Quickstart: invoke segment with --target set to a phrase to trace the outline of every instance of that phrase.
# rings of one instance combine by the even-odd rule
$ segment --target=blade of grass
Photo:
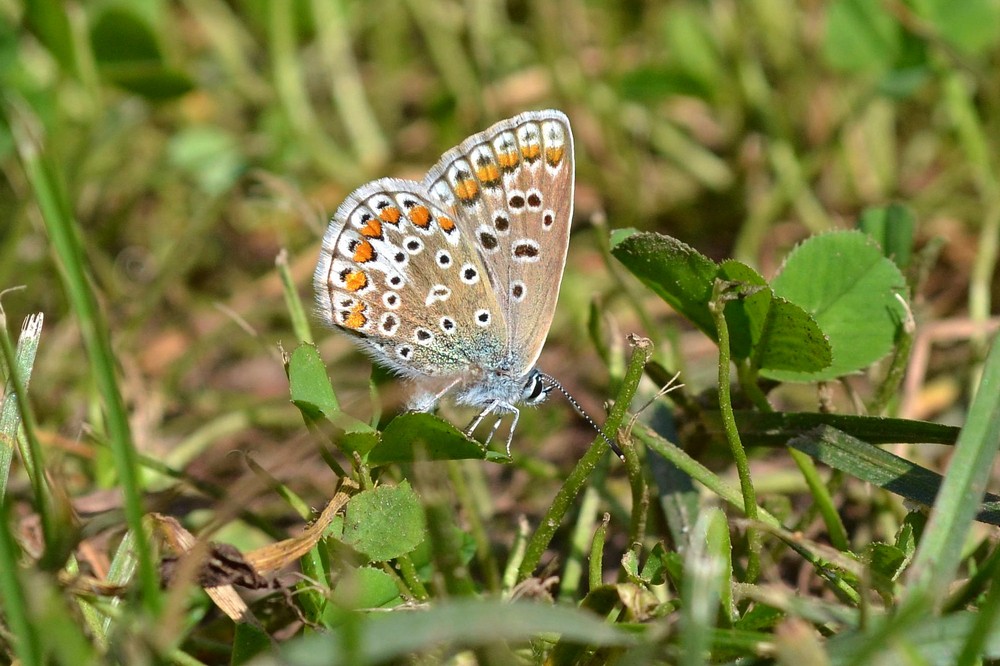
[[[603,560],[604,546],[606,542],[608,528],[610,521],[610,513],[605,513],[601,522],[598,526],[594,533],[590,549],[588,582],[590,590],[594,590],[603,585]]]
[[[387,142],[380,129],[374,113],[368,101],[351,43],[346,5],[343,0],[314,0],[310,3],[318,36],[320,54],[329,73],[332,97],[362,168],[368,170],[379,167],[385,163],[389,153]]]
[[[701,514],[696,524],[684,565],[684,576],[681,592],[682,602],[681,606],[679,639],[680,665],[685,666],[695,666],[708,663],[712,641],[712,631],[716,625],[721,594],[720,583],[729,579],[724,570],[725,561],[718,552],[710,552],[709,531],[728,530],[724,515],[718,508]]]
[[[977,604],[979,612],[974,614],[973,625],[966,637],[960,653],[955,663],[961,666],[971,666],[980,662],[989,637],[994,633],[1000,611],[1000,587],[994,578],[993,583],[981,603]]]
[[[73,531],[67,522],[60,523],[57,502],[44,471],[44,460],[37,434],[36,421],[27,393],[27,382],[21,373],[23,368],[30,375],[32,365],[22,365],[29,358],[18,358],[1,317],[0,318],[0,346],[5,364],[10,371],[9,380],[13,390],[7,394],[13,401],[23,429],[23,439],[17,439],[22,460],[31,484],[35,510],[39,514],[45,548],[39,564],[44,568],[53,570],[62,566],[74,544]],[[18,351],[24,350],[32,362],[39,342],[43,319],[39,314],[25,319],[18,345]],[[9,472],[9,465],[4,471],[4,486]],[[13,437],[17,438],[17,425],[13,423]],[[0,492],[0,501],[5,496]]]
[[[463,23],[449,20],[453,8],[437,0],[405,0],[411,18],[419,33],[423,36],[430,60],[437,69],[444,83],[455,98],[477,110],[481,110],[482,95],[473,92],[481,89],[472,65],[473,61],[465,49],[460,32]]]
[[[584,490],[579,510],[570,539],[568,551],[565,555],[565,563],[562,568],[558,599],[567,603],[572,603],[580,597],[581,582],[585,568],[584,558],[593,535],[601,500],[600,495],[592,484]]]
[[[469,527],[469,531],[476,544],[476,556],[484,578],[483,584],[486,589],[493,593],[500,593],[500,578],[499,567],[493,554],[488,530],[484,521],[483,512],[467,482],[465,472],[468,468],[457,461],[451,460],[446,462],[449,478]]]
[[[933,504],[944,478],[938,474],[884,450],[832,428],[824,426],[788,441],[789,447],[808,455],[833,468],[912,501],[929,506]],[[976,515],[978,520],[992,524],[1000,524],[1000,514],[997,495],[986,494],[989,501],[983,505]]]
[[[275,261],[281,281],[285,301],[291,320],[293,331],[301,343],[313,344],[313,340],[307,317],[289,269],[287,250],[283,248],[279,253]]]
[[[360,172],[357,166],[343,157],[345,152],[332,141],[318,121],[304,85],[304,77],[300,64],[303,60],[296,50],[295,4],[276,0],[268,2],[268,22],[273,85],[293,131],[297,136],[301,145],[317,165],[339,181],[347,183],[354,181]]]
[[[907,599],[913,600],[922,596],[943,601],[960,563],[965,539],[983,497],[1000,441],[1000,337],[996,337],[987,358],[979,388],[970,408],[967,421],[960,434],[948,469],[908,575]]]
[[[970,278],[969,295],[969,308],[972,319],[982,322],[989,318],[991,309],[991,283],[996,271],[1000,242],[1000,184],[993,166],[994,158],[989,148],[991,144],[986,130],[979,116],[971,88],[967,85],[965,75],[957,71],[948,71],[944,77],[945,108],[950,116],[980,197],[985,214],[981,217],[982,221],[978,238],[975,244],[976,254]],[[974,338],[982,350],[986,347],[985,334]]]
[[[0,310],[0,333],[4,350],[5,363],[11,370],[4,388],[4,397],[0,413],[0,500],[5,497],[7,483],[18,431],[22,420],[22,411],[28,408],[27,402],[21,402],[19,407],[19,397],[25,397],[29,383],[40,338],[43,321],[42,313],[25,318],[16,350],[11,356],[7,352],[10,346],[6,325],[6,319]],[[21,453],[27,472],[34,488],[40,482],[35,463],[38,459],[38,442],[33,433],[28,438],[29,448]]]
[[[31,118],[27,109],[8,103],[4,109],[13,132],[19,157],[32,189],[55,253],[62,283],[79,324],[95,382],[103,400],[105,420],[108,430],[112,455],[122,488],[126,518],[129,528],[138,533],[142,530],[143,508],[138,461],[123,401],[117,381],[115,359],[107,326],[88,277],[80,235],[55,167],[44,153],[39,135],[30,128]],[[159,604],[159,581],[148,540],[140,537],[135,544],[139,565],[139,583],[143,593],[143,600],[148,610],[155,610]]]
[[[137,563],[135,553],[136,540],[133,531],[129,530],[125,534],[117,548],[108,570],[107,582],[114,584],[124,585],[134,576]],[[101,630],[105,641],[111,630],[113,616],[109,614],[104,619]],[[112,608],[121,605],[121,599],[113,596],[109,601]]]

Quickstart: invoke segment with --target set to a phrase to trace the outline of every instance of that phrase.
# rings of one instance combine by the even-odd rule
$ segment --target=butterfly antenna
[[[539,372],[540,376],[561,392],[579,415],[587,421],[598,433],[606,442],[619,459],[625,462],[625,458],[623,452],[614,440],[608,437],[598,425],[583,409],[576,399],[553,377],[545,373]]]

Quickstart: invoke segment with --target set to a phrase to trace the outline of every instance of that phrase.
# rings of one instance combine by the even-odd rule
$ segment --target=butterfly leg
[[[432,393],[429,391],[422,391],[411,398],[407,406],[410,411],[423,412],[427,412],[431,411],[444,395],[450,391],[460,382],[460,378],[458,378],[449,383],[436,393]]]
[[[465,434],[470,438],[477,427],[478,427],[488,414],[492,413],[501,403],[499,400],[495,400],[487,405],[469,425],[465,430]]]
[[[496,413],[496,419],[491,427],[490,431],[488,435],[484,441],[484,447],[488,447],[500,426],[502,422],[502,416],[503,412]]]
[[[512,406],[511,409],[513,416],[506,442],[506,453],[509,459],[510,457],[511,446],[515,430],[519,420],[520,412],[517,408]]]

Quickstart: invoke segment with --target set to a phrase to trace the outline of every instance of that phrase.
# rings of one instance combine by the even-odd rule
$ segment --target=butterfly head
[[[522,389],[521,396],[521,402],[527,405],[532,406],[538,405],[546,400],[549,394],[555,387],[555,385],[544,381],[545,375],[536,369],[533,369],[527,376],[526,381]]]

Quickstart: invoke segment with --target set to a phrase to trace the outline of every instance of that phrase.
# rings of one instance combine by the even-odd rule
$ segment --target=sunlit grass
[[[74,4],[48,0],[10,3],[0,33],[0,285],[4,392],[0,415],[0,648],[23,664],[109,662],[239,663],[287,644],[292,663],[372,663],[422,651],[433,662],[467,649],[481,664],[549,658],[552,663],[702,663],[755,657],[847,661],[921,653],[932,663],[1000,658],[993,620],[997,605],[997,497],[981,502],[1000,437],[993,297],[1000,227],[997,153],[999,9],[987,0],[911,3],[673,2],[660,4],[334,1]],[[457,408],[396,419],[410,387],[376,370],[347,339],[317,326],[310,286],[324,220],[355,186],[382,175],[420,179],[443,151],[501,118],[537,108],[560,108],[573,123],[577,157],[576,216],[562,298],[541,362],[623,446],[624,464],[560,398],[523,414],[510,462],[501,450],[484,453],[461,433],[468,414]],[[776,304],[784,292],[770,285],[790,250],[807,236],[855,226],[861,220],[901,275],[891,354],[847,377],[773,387],[781,372],[812,372],[781,354],[822,352],[767,333],[815,330],[787,306],[756,329],[762,282]],[[692,251],[651,249],[645,273],[621,255],[628,227],[679,237]],[[677,369],[685,385],[638,412]],[[716,262],[730,257],[747,264],[718,275]],[[211,562],[169,559],[188,549]],[[717,340],[733,339],[720,369]],[[745,318],[721,314],[733,301]]]

